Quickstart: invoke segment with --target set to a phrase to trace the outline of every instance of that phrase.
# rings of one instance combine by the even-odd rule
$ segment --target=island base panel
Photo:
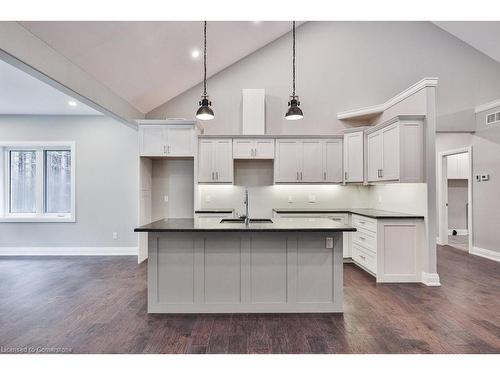
[[[263,232],[241,233],[151,232],[149,237],[148,282],[148,313],[253,313],[342,312],[343,285],[342,232],[308,233],[267,233]],[[334,249],[326,247],[326,237],[333,237]]]

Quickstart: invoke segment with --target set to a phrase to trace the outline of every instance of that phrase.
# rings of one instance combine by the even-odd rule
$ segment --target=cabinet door
[[[325,182],[342,182],[342,167],[343,163],[342,161],[343,155],[342,140],[338,139],[333,140],[326,140],[324,143],[323,156],[324,160],[323,165],[324,173],[323,177]]]
[[[174,125],[169,125],[167,129],[167,156],[171,156],[188,157],[194,155],[193,145],[194,141],[194,134],[192,126]]]
[[[399,149],[400,145],[399,138],[399,125],[397,124],[381,129],[382,135],[382,158],[382,167],[381,180],[399,180],[399,172],[400,154]]]
[[[367,163],[367,167],[368,181],[372,182],[377,181],[381,178],[380,174],[382,167],[382,133],[379,131],[368,135],[367,140],[367,150],[368,154]]]
[[[214,168],[215,174],[215,182],[226,182],[233,183],[233,153],[232,155],[233,148],[232,143],[232,139],[215,140]]]
[[[363,132],[357,132],[355,133],[349,133],[345,135],[344,140],[344,178],[346,182],[363,182],[364,173],[364,166],[363,139]]]
[[[318,140],[302,140],[301,164],[301,168],[299,172],[299,178],[300,182],[320,182],[324,181],[323,158],[323,146],[322,141],[318,139]]]
[[[141,156],[164,156],[166,151],[165,142],[165,132],[163,126],[141,126],[140,147]]]
[[[233,158],[236,159],[249,159],[253,158],[254,142],[254,140],[250,139],[234,139],[233,142]]]
[[[254,143],[254,157],[258,159],[274,159],[275,155],[275,143],[274,139],[256,139]]]
[[[457,178],[464,179],[468,179],[470,174],[469,165],[469,157],[468,153],[461,153],[455,156],[457,156],[457,167],[458,165],[457,172]]]
[[[214,182],[215,178],[214,167],[214,150],[215,140],[207,140],[201,139],[199,142],[198,165],[198,181],[203,183],[204,182]]]
[[[276,159],[274,163],[274,178],[275,182],[299,182],[299,141],[290,139],[281,139],[276,141]]]

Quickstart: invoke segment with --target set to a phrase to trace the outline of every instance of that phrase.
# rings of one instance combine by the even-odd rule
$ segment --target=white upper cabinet
[[[342,139],[306,139],[302,140],[294,139],[276,139],[276,158],[274,164],[274,179],[276,183],[286,183],[290,182],[299,183],[311,183],[338,182],[342,181]]]
[[[359,132],[348,133],[344,135],[344,157],[343,161],[344,169],[344,182],[364,182],[364,135],[363,131],[357,131]]]
[[[275,153],[275,143],[274,139],[256,139],[238,138],[234,138],[233,141],[233,159],[274,159]]]
[[[166,125],[157,124],[153,125],[139,125],[140,156],[159,157],[194,157],[194,152],[195,136],[194,125],[190,124],[181,124],[183,125],[170,124]]]
[[[287,139],[276,139],[276,158],[274,164],[274,178],[275,182],[287,183],[288,182],[300,182],[300,177],[299,173],[301,168],[299,155],[301,147],[301,144],[299,140]]]
[[[202,183],[233,183],[233,174],[232,139],[200,139],[199,142],[198,165],[198,181]]]
[[[368,182],[392,181],[397,182],[423,182],[423,122],[419,120],[411,121],[397,121],[368,134],[367,139],[367,143],[368,161],[367,166]]]
[[[324,159],[324,178],[325,182],[342,183],[342,172],[343,144],[341,139],[330,139],[324,141],[324,151],[323,155]]]
[[[447,175],[448,179],[468,179],[470,175],[469,160],[468,153],[461,153],[447,156]]]

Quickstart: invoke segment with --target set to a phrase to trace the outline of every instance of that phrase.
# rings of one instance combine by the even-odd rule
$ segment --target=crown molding
[[[426,77],[385,102],[386,103],[340,112],[337,113],[337,119],[342,120],[357,120],[371,118],[381,114],[388,109],[398,103],[416,93],[426,87],[437,87],[438,81],[438,77]]]
[[[476,106],[475,108],[475,112],[476,114],[482,112],[498,107],[500,107],[500,99],[494,101],[480,105]]]

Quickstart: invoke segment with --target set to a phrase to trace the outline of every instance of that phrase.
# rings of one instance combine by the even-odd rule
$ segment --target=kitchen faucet
[[[244,200],[245,205],[245,209],[246,209],[244,218],[245,222],[246,223],[244,224],[248,226],[250,221],[249,216],[249,197],[248,188],[245,188],[245,202]]]

